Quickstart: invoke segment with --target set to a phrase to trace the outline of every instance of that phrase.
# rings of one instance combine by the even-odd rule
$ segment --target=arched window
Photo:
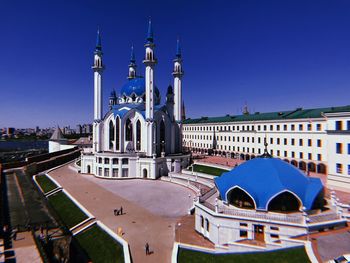
[[[120,119],[118,115],[116,118],[116,150],[119,151],[120,149]]]
[[[204,228],[204,220],[203,216],[200,216],[201,223],[201,227]]]
[[[164,152],[165,152],[165,126],[164,120],[162,120],[160,124],[160,139],[161,151]]]
[[[141,123],[139,119],[136,124],[136,150],[139,151],[140,151],[141,147]]]
[[[129,119],[128,118],[125,125],[126,135],[126,141],[132,141],[133,137],[132,130],[133,129],[131,120]]]
[[[113,150],[113,143],[115,139],[115,132],[114,125],[112,121],[112,119],[109,124],[109,149],[112,150]]]
[[[227,193],[227,201],[231,204],[235,206],[240,208],[251,209],[255,209],[255,204],[253,199],[243,190],[237,187],[235,187]]]
[[[297,197],[293,194],[287,191],[279,194],[272,199],[268,204],[268,211],[284,212],[288,212],[299,211],[301,205]]]

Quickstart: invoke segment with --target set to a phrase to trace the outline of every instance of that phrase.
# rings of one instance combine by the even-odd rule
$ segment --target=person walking
[[[146,256],[147,255],[151,254],[150,253],[149,250],[149,246],[148,242],[146,242],[145,247]]]

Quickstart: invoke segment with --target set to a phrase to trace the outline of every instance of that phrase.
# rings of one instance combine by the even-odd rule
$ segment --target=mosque
[[[147,36],[145,46],[145,57],[143,61],[145,68],[145,77],[138,74],[134,51],[132,46],[129,67],[129,72],[126,83],[122,86],[118,95],[113,89],[109,98],[109,111],[103,115],[102,91],[102,79],[104,67],[100,32],[98,32],[92,69],[94,73],[94,106],[93,139],[92,148],[84,149],[81,158],[81,173],[93,174],[97,177],[114,179],[129,178],[143,178],[156,179],[171,172],[178,172],[188,166],[190,156],[182,153],[182,121],[184,117],[184,112],[182,94],[182,78],[184,73],[182,67],[182,55],[179,40],[177,42],[176,53],[173,61],[174,67],[172,74],[174,79],[174,85],[167,88],[165,105],[161,103],[161,94],[156,85],[154,74],[157,62],[155,54],[155,46],[151,21],[149,21]]]

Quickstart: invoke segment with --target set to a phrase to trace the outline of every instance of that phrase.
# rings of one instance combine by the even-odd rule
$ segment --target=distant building
[[[306,172],[314,172],[328,174],[327,180],[330,186],[339,187],[350,189],[350,106],[324,108],[306,109],[299,108],[294,110],[275,112],[250,114],[246,108],[243,115],[228,115],[221,117],[204,117],[196,119],[188,119],[184,121],[183,130],[183,143],[186,148],[194,152],[219,155],[246,160],[252,159],[264,152],[264,137],[268,141],[271,154],[297,167]]]
[[[79,123],[76,127],[76,134],[81,134],[82,132],[82,127]]]
[[[57,127],[49,140],[49,153],[63,150],[73,148],[76,146],[69,143],[69,142],[64,136],[60,128],[57,125]]]

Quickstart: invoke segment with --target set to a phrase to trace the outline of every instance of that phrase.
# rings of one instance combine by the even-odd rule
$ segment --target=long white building
[[[194,152],[222,155],[227,157],[248,160],[264,153],[264,143],[265,137],[269,146],[270,154],[294,165],[305,171],[327,174],[328,185],[338,187],[350,189],[350,105],[340,107],[334,107],[311,109],[305,109],[299,108],[294,110],[266,113],[257,112],[253,114],[246,113],[241,115],[228,115],[221,117],[206,117],[185,120],[183,126],[183,146]]]

